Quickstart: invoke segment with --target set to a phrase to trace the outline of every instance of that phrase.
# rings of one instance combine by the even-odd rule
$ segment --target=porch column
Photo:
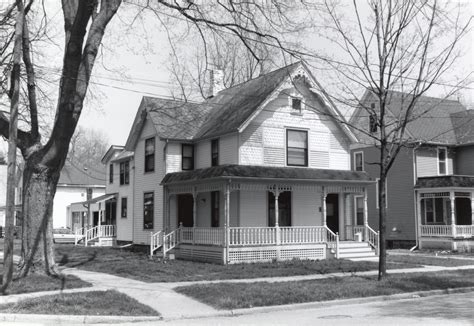
[[[326,196],[327,196],[325,187],[323,185],[322,190],[322,194],[321,199],[322,203],[322,212],[323,226],[326,227],[327,227],[327,211],[326,200]]]
[[[226,184],[225,188],[224,199],[224,208],[225,220],[224,225],[225,231],[224,238],[225,248],[225,252],[224,263],[227,264],[229,260],[228,258],[229,256],[230,228],[229,230],[230,225],[230,185]]]
[[[474,192],[471,192],[471,226],[472,224],[471,232],[471,236],[474,236]]]
[[[422,238],[423,234],[422,233],[422,221],[424,218],[421,213],[421,204],[422,206],[421,200],[422,200],[419,192],[415,190],[415,195],[416,215],[417,215],[415,219],[416,220],[417,234],[417,243],[419,247],[419,249],[423,249]]]
[[[367,189],[368,188],[364,187],[364,210],[363,214],[364,222],[364,241],[368,241],[368,201]],[[380,230],[380,227],[379,228]]]
[[[168,209],[169,202],[168,195],[168,190],[166,186],[165,186],[163,190],[163,208],[164,212],[163,225],[162,230],[163,228],[163,233],[167,233],[168,228],[170,224],[169,222]]]
[[[281,243],[280,237],[279,218],[279,205],[278,201],[280,192],[279,191],[276,185],[275,188],[274,192],[275,202],[275,225],[276,243],[276,247],[277,245],[276,252],[276,258],[278,262],[280,259],[280,247],[279,247]]]
[[[451,215],[451,219],[452,237],[455,238],[456,236],[456,221],[455,202],[455,198],[454,191],[450,191],[450,199]],[[453,250],[456,250],[454,241],[453,244]]]
[[[99,202],[98,223],[98,235],[100,238],[101,234],[101,223],[102,217],[101,202]]]

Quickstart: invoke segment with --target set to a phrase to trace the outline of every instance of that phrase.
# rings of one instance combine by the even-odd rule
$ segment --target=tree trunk
[[[61,168],[57,169],[47,168],[38,163],[31,163],[30,159],[26,164],[23,176],[23,212],[22,235],[22,260],[20,264],[19,277],[23,277],[32,272],[55,276],[59,274],[55,263],[54,254],[54,249],[52,235],[52,220],[53,202],[59,175]]]
[[[379,182],[378,180],[379,198],[377,198],[379,205],[379,263],[378,280],[381,280],[387,275],[386,270],[386,194],[385,190],[386,180],[386,173],[381,171]]]

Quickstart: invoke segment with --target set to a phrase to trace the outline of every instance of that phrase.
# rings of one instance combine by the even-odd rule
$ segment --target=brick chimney
[[[209,97],[213,97],[213,96],[217,95],[217,93],[224,89],[225,89],[224,84],[224,74],[223,70],[217,68],[215,69],[210,71],[210,78],[209,93]]]

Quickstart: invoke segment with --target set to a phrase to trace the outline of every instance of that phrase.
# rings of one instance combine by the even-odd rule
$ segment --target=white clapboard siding
[[[240,191],[240,226],[245,227],[253,227],[266,226],[268,225],[267,216],[267,191]]]
[[[264,147],[264,164],[270,166],[281,166],[285,165],[285,161],[286,155],[285,148],[280,148]]]
[[[170,142],[167,144],[166,157],[167,160],[166,165],[166,173],[180,172],[182,167],[182,144],[180,143]]]
[[[263,148],[260,144],[260,147],[248,146],[241,146],[240,149],[240,164],[245,165],[263,165],[263,162],[264,152]]]
[[[198,169],[209,167],[211,166],[211,141],[207,140],[203,141],[202,141],[195,144],[195,168]]]
[[[238,134],[231,134],[233,135],[224,136],[219,139],[219,164],[238,164]]]
[[[311,168],[328,169],[329,169],[330,165],[329,160],[329,152],[327,151],[317,151],[311,150],[309,153],[309,164]]]
[[[343,170],[350,170],[350,158],[347,154],[346,152],[330,152],[329,161],[330,165],[330,169]]]
[[[416,150],[417,177],[438,176],[438,156],[437,148],[434,146],[427,148],[421,148]],[[447,164],[446,165],[447,175],[453,174],[453,154],[448,150]]]

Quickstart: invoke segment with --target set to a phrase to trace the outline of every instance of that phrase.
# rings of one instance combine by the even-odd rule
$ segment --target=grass
[[[361,277],[357,276],[345,277],[334,277],[322,280],[300,281],[271,283],[265,282],[249,283],[224,283],[186,286],[177,288],[173,290],[220,309],[233,309],[307,302],[385,295],[418,291],[474,286],[474,270],[462,270],[427,274],[425,273],[396,274],[388,276],[385,280],[378,282],[375,277]]]
[[[110,290],[106,291],[97,291],[63,294],[53,295],[23,300],[17,303],[0,305],[0,312],[5,313],[39,314],[72,315],[101,315],[124,316],[159,316],[159,313],[151,308],[140,303],[134,299],[127,296],[116,291]]]
[[[348,273],[361,271],[374,270],[378,267],[378,262],[354,262],[346,260],[338,260],[304,261],[297,260],[282,262],[230,265],[226,266],[214,264],[177,260],[163,262],[150,259],[147,254],[123,249],[83,247],[67,245],[56,245],[56,261],[65,266],[79,268],[92,271],[102,272],[147,282],[168,282],[235,279],[269,277],[333,273],[334,272],[344,272]],[[420,266],[412,263],[408,264],[402,263],[389,264],[389,268],[403,268]]]
[[[92,286],[91,284],[71,275],[68,275],[62,278],[55,278],[44,275],[34,274],[30,274],[25,278],[17,279],[12,282],[7,290],[7,294],[16,294],[36,292],[57,290],[88,287]],[[0,273],[3,274],[3,268],[0,268]],[[2,280],[2,275],[0,275],[0,283]]]
[[[474,265],[474,259],[459,259],[443,256],[442,257],[436,256],[425,256],[420,254],[404,255],[395,255],[387,255],[387,262],[409,264],[416,264],[438,266],[442,266],[446,267],[457,266]]]

